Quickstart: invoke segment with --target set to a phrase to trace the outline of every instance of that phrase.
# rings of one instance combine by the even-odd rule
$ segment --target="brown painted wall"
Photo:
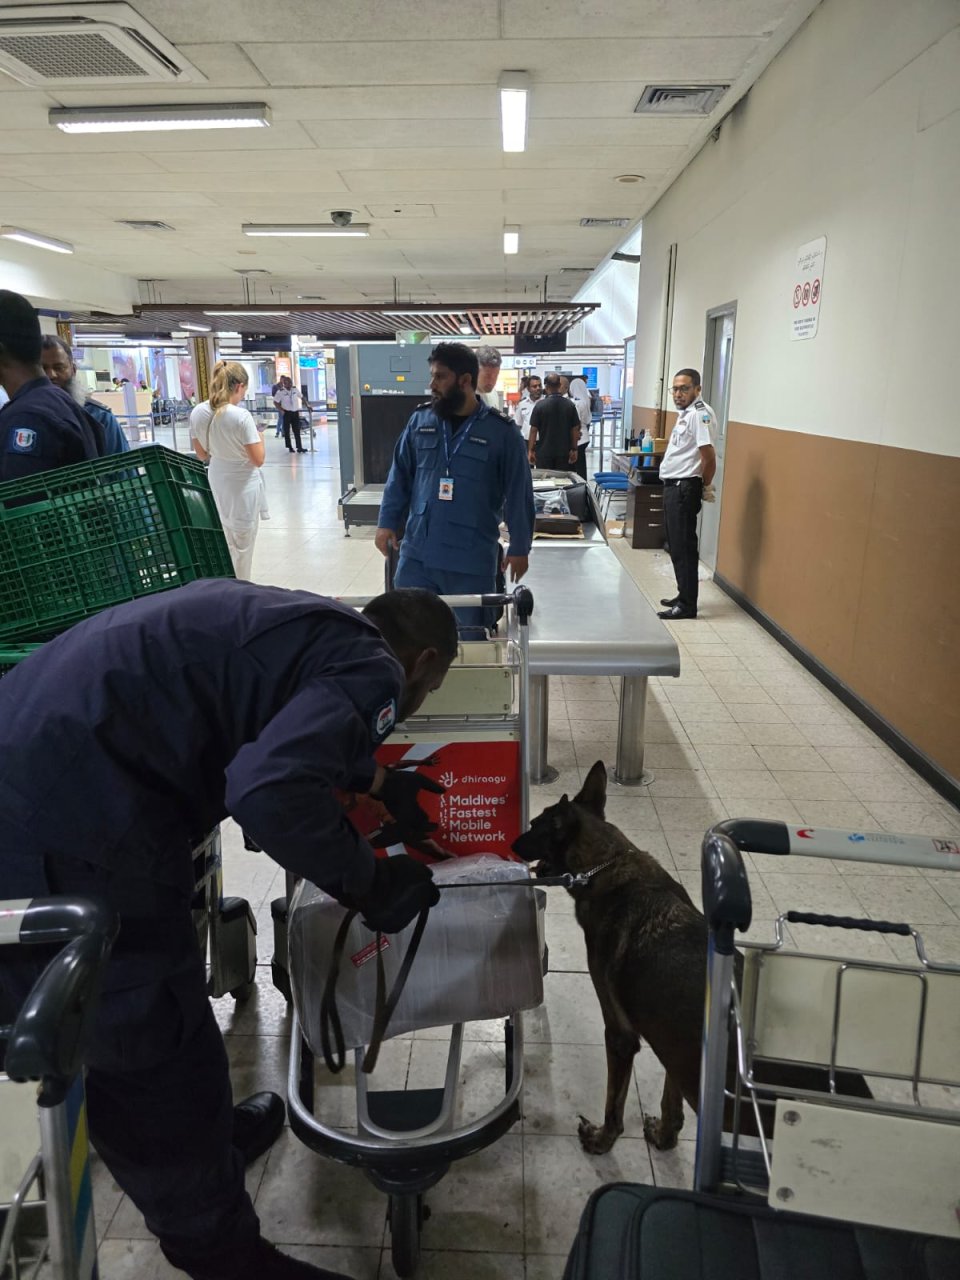
[[[728,424],[717,571],[955,780],[960,775],[960,459],[732,422]]]

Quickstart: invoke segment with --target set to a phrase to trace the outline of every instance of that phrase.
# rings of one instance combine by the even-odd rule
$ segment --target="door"
[[[703,398],[713,409],[717,419],[717,438],[714,443],[717,455],[717,469],[714,483],[717,500],[713,503],[704,503],[699,520],[699,536],[700,558],[712,571],[716,568],[717,549],[722,497],[724,458],[729,406],[736,310],[736,302],[708,311],[707,318],[703,382]]]

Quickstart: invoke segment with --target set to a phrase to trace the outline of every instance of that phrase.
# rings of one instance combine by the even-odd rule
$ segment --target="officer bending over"
[[[231,1140],[234,1121],[226,1051],[210,1005],[191,915],[194,881],[191,850],[201,836],[230,813],[274,860],[363,912],[370,927],[396,932],[439,897],[427,868],[402,855],[380,860],[344,817],[334,789],[370,792],[409,830],[426,824],[416,793],[431,781],[377,767],[372,755],[378,743],[441,684],[458,647],[452,612],[429,591],[406,590],[375,598],[361,614],[320,596],[231,580],[206,580],[105,611],[49,642],[0,681],[0,898],[62,894],[100,898],[120,914],[121,927],[106,973],[88,1064],[87,1087],[90,1137],[118,1183],[140,1209],[170,1262],[198,1280],[265,1280],[332,1275],[279,1253],[260,1236],[259,1222],[244,1185],[244,1157]],[[43,961],[0,958],[0,993],[19,1007]]]

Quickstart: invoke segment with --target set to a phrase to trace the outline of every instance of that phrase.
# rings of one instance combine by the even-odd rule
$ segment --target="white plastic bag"
[[[484,887],[442,890],[440,902],[432,909],[406,985],[388,1027],[386,1038],[423,1028],[494,1018],[539,1005],[543,1000],[542,927],[538,929],[538,902],[532,887],[509,887],[505,882],[529,877],[528,866],[483,855],[460,857],[431,868],[438,884],[484,881]],[[306,1041],[315,1053],[320,1054],[320,1005],[334,943],[345,909],[316,886],[303,882],[294,896],[289,921],[289,968],[294,1001]],[[337,989],[337,1004],[347,1047],[367,1045],[372,1031],[376,986],[376,934],[364,927],[358,916],[351,925],[344,950]],[[414,931],[415,922],[398,934],[385,936],[382,950],[388,991],[392,987]]]

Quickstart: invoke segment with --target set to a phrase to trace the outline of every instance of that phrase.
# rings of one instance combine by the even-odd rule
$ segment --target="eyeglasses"
[[[672,394],[684,393],[691,392],[693,389],[692,385],[677,386],[673,386],[671,389]]]

